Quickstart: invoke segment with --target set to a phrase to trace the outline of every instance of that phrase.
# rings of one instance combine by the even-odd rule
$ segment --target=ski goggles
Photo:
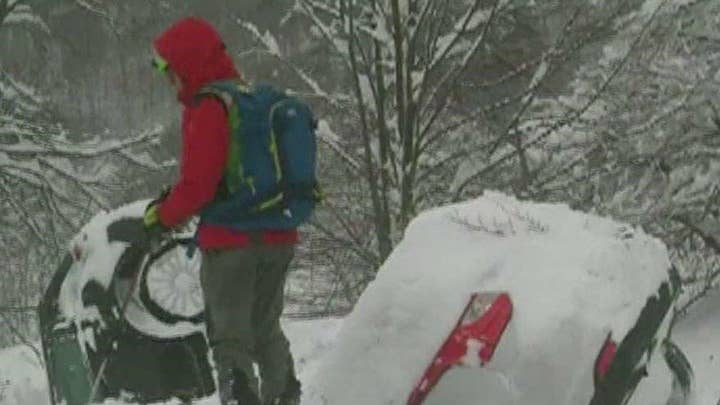
[[[153,68],[160,73],[164,73],[163,74],[167,72],[169,68],[169,66],[168,62],[161,57],[157,55],[154,55],[154,56],[151,63]]]

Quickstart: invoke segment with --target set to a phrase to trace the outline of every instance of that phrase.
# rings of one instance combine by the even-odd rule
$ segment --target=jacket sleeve
[[[224,107],[219,100],[207,96],[198,105],[189,107],[183,117],[182,154],[179,180],[159,208],[159,215],[161,223],[168,227],[173,227],[178,225],[199,213],[204,206],[213,200],[222,178],[227,158],[230,133],[226,113]]]

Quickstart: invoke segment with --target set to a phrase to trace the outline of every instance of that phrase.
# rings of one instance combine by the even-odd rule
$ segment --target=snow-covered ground
[[[718,405],[720,397],[720,293],[716,293],[693,309],[690,315],[679,323],[673,333],[674,337],[685,352],[692,363],[695,372],[698,395],[696,405]],[[46,376],[36,355],[26,345],[0,350],[0,405],[49,405]],[[338,318],[312,321],[287,321],[284,325],[292,344],[301,380],[305,383],[311,380],[322,360],[333,346],[342,322]],[[218,405],[215,397],[200,401],[198,405]],[[115,401],[107,401],[107,405]]]
[[[673,338],[685,353],[693,366],[696,379],[696,405],[720,405],[720,291],[716,291],[698,303],[685,318],[680,321],[673,332]]]
[[[47,378],[40,359],[29,346],[19,346],[0,350],[0,405],[44,405],[49,403]]]
[[[608,333],[620,340],[636,320],[647,298],[667,279],[668,258],[664,245],[639,230],[605,219],[576,212],[563,205],[529,204],[496,193],[487,193],[481,199],[425,212],[408,227],[405,237],[345,320],[284,321],[304,387],[303,405],[401,405],[456,322],[472,291],[509,291],[514,303],[513,318],[493,360],[484,368],[453,369],[430,396],[426,404],[476,404],[480,398],[489,405],[586,405],[592,393],[593,363]],[[673,337],[686,352],[695,369],[697,400],[694,405],[716,405],[720,399],[720,293],[702,302],[676,326]],[[0,351],[0,405],[44,405],[48,403],[47,381],[39,360],[27,346]],[[657,352],[649,366],[650,374],[637,393],[653,393],[652,398],[634,396],[631,405],[665,405],[671,382],[663,361]],[[201,405],[217,405],[215,397],[197,402]],[[669,322],[664,322],[658,335],[664,335]]]
[[[12,348],[0,350],[0,405],[49,405],[48,385],[45,372],[39,360],[32,350],[25,345]],[[307,382],[316,371],[319,362],[334,342],[341,323],[340,319],[323,319],[308,321],[286,321],[283,325],[290,341],[295,358],[298,373],[301,381]],[[217,405],[218,401],[214,396],[197,402],[198,405]],[[107,400],[104,405],[117,405],[117,401]],[[171,401],[167,405],[179,403]]]

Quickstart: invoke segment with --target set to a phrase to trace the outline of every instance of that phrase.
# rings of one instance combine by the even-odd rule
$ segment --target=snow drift
[[[686,354],[693,367],[696,380],[696,405],[720,405],[720,291],[715,291],[698,303],[673,329],[673,337]]]
[[[303,404],[383,405],[402,404],[457,320],[470,295],[477,291],[508,291],[514,303],[514,313],[507,336],[501,342],[495,357],[485,369],[475,369],[456,378],[444,378],[426,403],[477,404],[479,399],[488,404],[574,405],[588,403],[593,393],[592,371],[595,358],[609,333],[621,339],[633,325],[646,301],[668,277],[669,260],[664,244],[639,230],[610,220],[574,211],[563,205],[525,203],[498,193],[487,192],[477,200],[428,211],[411,223],[403,240],[386,262],[344,323],[333,351],[329,353],[312,382]],[[665,321],[659,334],[666,333],[669,322]],[[443,385],[445,379],[456,381],[455,386]],[[476,396],[481,387],[482,397]]]
[[[49,405],[49,397],[47,379],[40,360],[28,346],[19,346],[14,348],[0,349],[0,405]],[[283,321],[283,326],[290,341],[298,373],[301,380],[305,382],[316,369],[319,361],[329,349],[333,343],[341,323],[341,319],[322,319],[309,321]],[[196,402],[197,405],[219,405],[218,398],[214,395]],[[113,405],[126,404],[127,402],[112,400],[106,400],[103,405]],[[180,401],[169,401],[164,405],[178,405]]]

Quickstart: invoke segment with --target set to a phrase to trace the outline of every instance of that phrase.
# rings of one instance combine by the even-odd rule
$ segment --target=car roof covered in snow
[[[629,225],[572,210],[565,205],[523,202],[496,192],[487,192],[478,199],[425,212],[410,224],[402,240],[380,270],[344,323],[334,350],[329,354],[309,387],[311,403],[348,404],[403,404],[433,356],[455,325],[471,294],[475,292],[508,291],[515,306],[511,325],[514,330],[513,350],[524,351],[536,358],[562,356],[565,362],[558,370],[546,369],[548,375],[556,371],[568,390],[574,375],[567,362],[575,359],[587,364],[588,372],[608,332],[622,338],[633,325],[646,301],[668,277],[669,260],[666,248],[660,241]],[[550,346],[565,329],[577,335],[568,340],[579,344],[560,354]],[[498,365],[506,385],[522,384],[522,376],[509,365]],[[588,399],[592,394],[592,380],[589,376],[588,391],[571,394]],[[575,352],[584,345],[592,352],[582,356]],[[514,359],[508,363],[521,368],[523,361]]]

